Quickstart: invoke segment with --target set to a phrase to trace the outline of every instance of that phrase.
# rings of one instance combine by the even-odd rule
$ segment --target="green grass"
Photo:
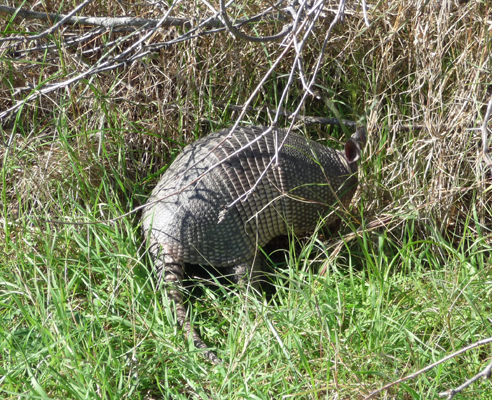
[[[89,77],[77,85],[42,96],[0,125],[0,211],[0,399],[361,399],[372,391],[416,371],[472,343],[492,336],[492,270],[490,192],[481,167],[479,134],[467,128],[479,126],[489,94],[492,44],[485,2],[460,2],[461,6],[435,14],[436,2],[398,1],[379,4],[371,10],[371,27],[366,29],[358,12],[351,13],[333,35],[315,87],[322,95],[309,97],[302,112],[311,116],[337,117],[367,122],[369,136],[360,171],[360,191],[341,232],[330,239],[316,233],[307,238],[291,238],[287,248],[272,254],[264,292],[258,295],[235,288],[200,282],[190,289],[190,320],[224,363],[216,366],[209,364],[179,330],[163,290],[158,290],[139,230],[139,213],[126,214],[142,203],[168,165],[186,144],[208,132],[233,124],[238,113],[227,109],[227,104],[243,104],[283,49],[276,43],[256,45],[231,39],[227,34],[217,34],[169,47],[124,69]],[[58,45],[55,52],[27,53],[18,58],[0,51],[0,112],[31,93],[16,88],[64,79],[95,63],[102,53],[90,51],[92,43],[66,50],[60,31],[45,39]],[[490,364],[491,345],[472,350],[375,397],[382,399],[441,399],[439,393],[458,386]],[[255,107],[276,108],[289,74],[294,53],[289,53],[251,103]],[[317,58],[329,16],[307,43],[304,58],[306,75]],[[346,133],[335,127],[310,127],[306,133],[336,147]],[[492,399],[491,380],[479,380],[454,398]],[[31,19],[6,24],[4,35],[41,32],[44,27]],[[304,92],[297,76],[285,107],[292,112]],[[120,15],[115,2],[94,3],[96,15]],[[263,112],[246,114],[244,123],[269,124],[271,115]],[[260,5],[244,3],[245,13],[255,14]],[[173,31],[163,31],[151,40],[164,41]],[[401,130],[398,125],[420,125],[419,129]],[[93,42],[117,38],[111,33]],[[66,11],[56,0],[52,8]],[[268,31],[267,23],[255,27]],[[136,16],[141,12],[127,5]],[[291,122],[280,118],[280,126]]]
[[[417,370],[462,347],[492,334],[491,315],[492,270],[487,267],[491,248],[483,238],[466,228],[461,246],[453,246],[437,234],[424,240],[414,237],[415,219],[407,218],[399,239],[384,230],[361,233],[360,237],[347,242],[342,251],[326,265],[329,254],[324,242],[312,240],[286,254],[286,262],[269,272],[270,296],[264,297],[232,289],[204,287],[202,296],[195,299],[191,320],[225,363],[215,366],[208,364],[178,330],[162,291],[157,291],[146,259],[140,256],[141,237],[133,215],[114,222],[89,225],[62,225],[43,222],[23,210],[17,223],[10,226],[10,236],[3,246],[2,265],[0,269],[0,348],[1,398],[86,399],[208,398],[212,399],[319,398],[361,398],[362,394]],[[383,398],[436,399],[439,392],[457,386],[484,367],[489,356],[487,349],[477,349],[446,363],[422,376],[390,390]],[[103,179],[98,190],[86,191],[87,210],[76,201],[62,205],[63,214],[81,220],[107,219],[119,216],[130,198],[107,196],[107,204],[101,204],[100,197],[114,189]],[[490,382],[479,381],[466,391],[466,396],[490,399]],[[323,277],[315,272],[326,266]],[[96,216],[92,204],[100,204]]]

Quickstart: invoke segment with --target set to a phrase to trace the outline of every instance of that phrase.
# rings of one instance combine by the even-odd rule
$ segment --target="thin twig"
[[[71,37],[64,39],[64,45],[69,46],[73,46],[81,44],[93,39],[97,36],[105,32],[105,29],[101,28],[97,28],[87,32],[81,36]],[[16,58],[18,58],[24,54],[58,48],[60,45],[53,43],[46,44],[24,49],[15,49]],[[113,44],[117,41],[113,41],[106,44],[105,45],[106,48],[111,46]],[[99,46],[98,49],[99,49],[103,46]]]
[[[363,14],[364,20],[367,27],[370,27],[370,22],[367,15],[367,7],[366,0],[362,0],[362,4]]]
[[[285,24],[281,32],[277,34],[272,36],[262,37],[255,37],[243,34],[232,24],[228,17],[224,0],[220,0],[220,11],[221,18],[228,31],[235,37],[241,39],[248,41],[261,43],[275,41],[279,40],[288,34],[292,29],[291,24]]]
[[[490,116],[492,112],[492,96],[489,101],[484,119],[481,127],[482,135],[482,148],[483,158],[489,169],[492,169],[492,158],[490,157],[488,143],[488,127],[487,127]]]
[[[226,108],[233,111],[241,111],[244,109],[248,112],[273,114],[277,111],[279,116],[284,117],[298,121],[302,121],[306,125],[333,125],[337,126],[344,125],[352,128],[356,128],[356,122],[344,119],[340,120],[336,118],[331,118],[312,116],[306,116],[293,113],[295,112],[290,112],[282,108],[255,107],[247,106],[247,107],[238,105],[226,104],[228,105],[217,104]]]

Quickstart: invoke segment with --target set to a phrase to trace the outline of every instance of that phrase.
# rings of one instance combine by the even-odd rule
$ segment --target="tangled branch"
[[[129,65],[155,52],[164,47],[168,47],[184,41],[225,30],[238,39],[261,43],[281,40],[291,36],[290,41],[296,53],[287,84],[283,91],[278,109],[272,124],[277,124],[280,115],[280,109],[285,102],[295,77],[299,76],[305,91],[294,113],[294,121],[308,95],[313,95],[312,87],[324,56],[324,51],[332,29],[338,22],[344,20],[345,0],[340,0],[337,12],[325,36],[323,48],[313,69],[308,78],[303,68],[302,55],[303,48],[322,14],[326,13],[325,0],[318,1],[313,4],[305,1],[279,9],[286,0],[281,0],[259,14],[247,19],[240,19],[232,24],[227,11],[234,1],[225,4],[224,0],[220,0],[220,10],[216,10],[205,0],[201,0],[212,11],[213,15],[194,24],[191,19],[171,17],[171,12],[179,0],[173,2],[160,20],[126,17],[107,18],[79,16],[74,15],[93,0],[86,0],[66,15],[53,13],[44,13],[4,6],[0,6],[0,13],[25,18],[34,18],[52,22],[54,25],[40,34],[31,36],[13,36],[2,38],[0,42],[20,42],[35,41],[53,33],[63,25],[87,25],[98,27],[83,35],[66,39],[65,45],[72,46],[90,41],[107,30],[123,32],[130,30],[127,35],[91,50],[93,52],[105,50],[104,54],[91,66],[86,71],[56,83],[45,82],[36,87],[14,88],[16,93],[31,89],[31,94],[0,113],[0,121],[5,119],[25,105],[40,97],[74,84],[90,76]],[[290,17],[294,22],[284,24],[280,33],[271,36],[257,37],[244,34],[238,29],[246,24],[262,20],[275,21],[285,21]],[[146,42],[159,28],[179,26],[187,31],[167,42],[155,43]],[[48,43],[31,48],[17,51],[11,48],[6,53],[18,57],[29,52],[56,48],[55,44]],[[121,53],[117,53],[118,46],[143,33],[143,35]],[[270,70],[249,99],[253,98],[274,69]],[[275,64],[285,55],[284,51],[280,57]],[[364,1],[363,10],[365,15],[366,6]],[[249,106],[249,100],[244,107]],[[239,120],[245,114],[241,113]]]

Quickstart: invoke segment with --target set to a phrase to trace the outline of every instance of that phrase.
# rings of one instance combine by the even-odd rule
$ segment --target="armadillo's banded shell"
[[[356,188],[357,179],[344,157],[338,152],[290,132],[278,155],[278,162],[269,163],[286,136],[286,131],[274,130],[248,146],[266,130],[262,127],[238,127],[230,138],[225,139],[230,130],[222,130],[199,140],[185,148],[183,152],[168,169],[150,196],[149,202],[159,201],[146,207],[143,214],[143,229],[149,236],[150,244],[157,243],[178,262],[203,263],[219,267],[236,264],[252,257],[257,245],[264,245],[276,236],[287,233],[290,228],[296,235],[314,229],[321,215],[325,215],[342,200],[345,206],[349,204]],[[247,197],[226,209],[228,205],[247,193]],[[210,167],[222,160],[220,164],[201,177]],[[238,155],[231,154],[246,146]],[[266,174],[258,181],[264,170]],[[335,214],[328,222],[337,218]],[[256,183],[255,189],[249,193]]]

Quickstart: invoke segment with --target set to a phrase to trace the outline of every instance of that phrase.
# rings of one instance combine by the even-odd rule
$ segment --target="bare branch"
[[[128,27],[147,27],[151,28],[157,26],[158,20],[130,17],[117,17],[113,18],[101,17],[94,17],[72,16],[83,5],[79,5],[74,11],[67,15],[52,13],[46,13],[30,11],[18,8],[9,7],[0,5],[0,13],[12,15],[18,17],[36,19],[55,22],[58,22],[56,26],[57,28],[62,24],[99,26],[107,28]],[[168,18],[163,25],[167,27],[174,26],[183,26],[187,28],[191,28],[191,23],[188,19],[180,18]],[[0,40],[4,41],[9,40],[15,40],[22,41],[27,39],[31,40],[35,38],[33,35],[29,37],[23,37],[5,38]],[[217,19],[214,23],[210,23],[209,27],[220,26],[221,22]]]
[[[55,29],[53,26],[47,34],[52,33],[63,24],[72,25],[81,25],[96,26],[113,29],[118,28],[155,28],[160,20],[131,17],[100,17],[72,16],[76,9],[68,15],[53,13],[45,13],[32,11],[0,5],[0,13],[11,15],[17,17],[35,19],[47,21],[58,22]],[[207,19],[199,24],[199,28],[205,29],[218,28],[218,29],[208,33],[213,33],[225,30],[224,24],[218,16],[220,12],[216,11],[212,8],[216,15]],[[190,19],[169,17],[159,26],[168,27],[177,26],[192,29],[193,25]],[[274,6],[253,17],[245,19],[239,19],[233,27],[236,29],[248,23],[257,21],[265,17],[280,4],[286,0],[281,0]],[[0,39],[0,41],[22,41],[40,39],[40,35],[33,36],[11,37]],[[285,14],[278,14],[267,18],[270,20],[277,20],[285,18]],[[289,32],[270,37],[269,41],[276,40],[275,38],[284,36]],[[82,5],[76,8],[80,9]]]
[[[68,20],[75,17],[72,16],[88,4],[94,0],[86,0],[78,6],[68,14],[63,16],[60,15],[62,18],[54,25],[45,31],[40,34],[32,36],[27,37],[23,36],[12,37],[0,39],[0,43],[4,41],[19,41],[34,40],[42,38],[54,32]],[[4,7],[5,6],[0,6],[0,13]],[[9,8],[11,7],[6,7]]]
[[[441,364],[448,360],[457,356],[471,349],[487,344],[492,343],[492,337],[490,338],[484,339],[474,343],[451,354],[432,364],[431,364],[416,372],[398,380],[390,383],[377,390],[374,391],[364,398],[364,400],[367,400],[373,397],[377,394],[405,381],[412,379],[430,370],[436,366]],[[478,377],[482,376],[486,377],[490,377],[490,364]],[[475,381],[476,379],[472,381],[467,381],[468,385]],[[445,394],[448,395],[449,393]]]
[[[490,379],[492,371],[492,361],[485,369],[455,389],[451,389],[445,392],[439,393],[440,397],[448,396],[446,400],[450,400],[454,398],[455,395],[459,393],[463,390],[482,377],[485,379]]]

